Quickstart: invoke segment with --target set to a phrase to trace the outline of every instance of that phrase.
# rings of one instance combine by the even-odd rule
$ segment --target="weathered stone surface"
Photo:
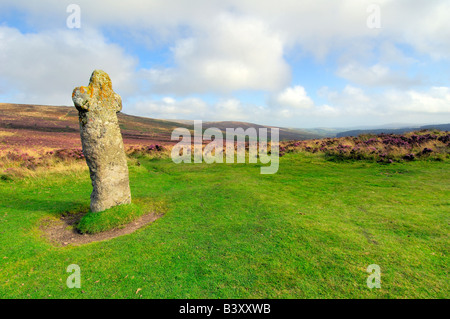
[[[111,81],[106,71],[96,70],[92,73],[88,87],[75,87],[71,98],[79,112],[80,133],[83,151],[90,173],[93,189],[90,207],[92,212],[99,212],[114,206],[131,202],[127,161],[121,134],[116,113],[122,110],[121,97],[113,91]]]

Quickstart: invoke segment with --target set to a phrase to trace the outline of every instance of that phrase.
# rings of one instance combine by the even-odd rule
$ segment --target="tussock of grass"
[[[82,233],[93,234],[113,229],[127,224],[135,220],[140,217],[148,211],[133,203],[130,204],[127,204],[116,206],[101,212],[89,212],[82,218],[76,228]]]
[[[79,173],[87,169],[86,161],[82,158],[64,157],[59,157],[52,152],[52,155],[48,152],[38,155],[33,153],[10,152],[0,156],[0,175],[2,180],[12,180],[27,177],[36,178],[55,173],[66,174]]]

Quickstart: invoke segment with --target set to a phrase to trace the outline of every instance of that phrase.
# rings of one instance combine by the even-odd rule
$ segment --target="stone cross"
[[[83,152],[89,169],[93,188],[90,207],[92,212],[99,212],[117,205],[131,203],[131,197],[127,161],[121,134],[116,113],[122,110],[121,97],[113,91],[110,78],[106,72],[96,69],[91,75],[89,85],[75,88],[72,95],[72,100],[79,113],[80,132]]]

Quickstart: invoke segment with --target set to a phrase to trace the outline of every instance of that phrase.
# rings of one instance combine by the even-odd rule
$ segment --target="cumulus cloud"
[[[298,45],[303,52],[310,53],[320,60],[336,50],[340,51],[344,54],[353,54],[348,50],[354,50],[355,43],[366,42],[371,42],[373,45],[368,45],[365,52],[354,52],[359,55],[364,54],[369,56],[374,45],[382,41],[399,42],[410,46],[416,50],[439,59],[449,59],[450,55],[450,23],[448,16],[450,9],[450,2],[445,0],[418,0],[414,1],[404,0],[360,0],[338,1],[317,0],[299,4],[298,0],[282,0],[274,2],[268,1],[249,0],[240,2],[237,7],[246,12],[252,12],[278,30],[282,30],[286,36],[286,44],[293,46]],[[372,29],[367,26],[367,21],[370,15],[367,11],[368,7],[375,3],[380,7],[381,29]]]
[[[293,87],[289,87],[285,89],[275,97],[274,104],[284,107],[288,107],[298,109],[308,109],[313,107],[314,103],[312,99],[308,96],[304,88],[304,87],[298,85]]]
[[[253,105],[245,105],[240,101],[234,98],[222,99],[215,102],[207,103],[201,99],[189,97],[187,98],[177,98],[166,96],[159,99],[142,98],[137,101],[130,101],[128,108],[130,112],[147,116],[154,118],[165,119],[200,120],[217,121],[229,120],[236,121],[251,121],[249,122],[267,121],[268,117],[268,107]]]
[[[426,91],[421,91],[409,90],[405,92],[401,91],[393,91],[387,92],[384,96],[384,100],[394,107],[388,111],[395,111],[408,112],[420,114],[443,114],[450,115],[450,87],[432,87]]]
[[[378,111],[376,106],[374,102],[377,98],[372,97],[365,93],[363,89],[351,85],[347,85],[342,91],[338,91],[329,89],[328,87],[324,87],[319,90],[319,95],[323,97],[327,100],[329,104],[333,105],[338,111],[342,115],[358,116],[363,115],[377,115],[379,111]]]
[[[130,101],[128,108],[129,111],[133,113],[160,119],[203,119],[208,113],[208,107],[207,103],[200,99],[196,98],[187,98],[179,100],[167,96],[160,99],[153,99],[143,98],[136,101]]]
[[[421,84],[421,80],[417,78],[410,78],[406,73],[399,71],[395,72],[388,67],[379,63],[373,65],[369,67],[366,67],[358,63],[352,62],[340,67],[336,72],[338,76],[346,79],[358,85],[362,85],[372,87],[394,87],[407,88],[412,86]]]
[[[242,16],[250,16],[265,23],[270,29],[283,35],[284,44],[291,46],[299,45],[302,51],[311,53],[318,58],[323,58],[335,49],[345,50],[357,41],[382,38],[410,45],[420,52],[442,59],[448,59],[450,55],[450,20],[447,15],[450,10],[450,2],[446,0],[395,0],[380,0],[376,1],[380,8],[381,20],[381,29],[372,29],[367,27],[367,20],[370,14],[366,10],[375,1],[366,0],[329,1],[325,0],[305,1],[301,3],[297,0],[262,1],[258,0],[241,0],[213,1],[205,0],[151,1],[129,0],[125,2],[118,0],[98,1],[78,0],[82,13],[82,25],[87,27],[118,26],[148,31],[152,37],[160,37],[171,40],[180,35],[180,28],[188,31],[207,30],[211,27],[212,19],[219,13],[231,13]],[[58,27],[64,25],[67,14],[64,10],[71,1],[43,0],[34,3],[27,0],[3,0],[0,5],[0,9],[4,11],[12,7],[27,11],[32,25]]]
[[[386,36],[397,41],[411,45],[417,51],[423,54],[430,56],[435,59],[449,60],[450,56],[450,26],[450,20],[447,13],[450,12],[450,2],[443,0],[436,0],[432,1],[422,0],[413,1],[402,0],[400,1],[387,1],[382,7],[383,28],[390,33]]]
[[[317,105],[309,95],[305,88],[299,84],[294,86],[285,88],[276,94],[272,95],[268,101],[269,107],[265,115],[266,120],[276,123],[285,123],[284,125],[295,127],[309,127],[315,123],[317,123],[333,119],[340,115],[340,111],[333,106],[327,104]]]
[[[191,93],[215,92],[224,93],[240,90],[278,90],[290,81],[290,69],[283,57],[283,42],[278,34],[269,30],[263,22],[257,19],[246,17],[238,17],[227,14],[221,14],[213,20],[208,28],[191,37],[178,40],[172,49],[175,63],[175,67],[167,69],[151,69],[147,71],[148,78],[156,91],[178,93],[182,94]]]
[[[434,87],[423,91],[411,90],[406,91],[395,89],[379,93],[365,92],[363,89],[349,85],[341,90],[333,90],[324,86],[318,93],[327,103],[320,105],[313,104],[306,108],[299,108],[294,105],[280,104],[273,104],[269,107],[260,105],[246,104],[234,98],[224,99],[209,103],[197,98],[176,98],[167,96],[159,99],[143,99],[130,105],[129,110],[133,113],[156,118],[169,119],[207,120],[212,121],[231,120],[294,127],[306,127],[323,126],[340,127],[360,125],[370,125],[391,123],[395,121],[406,123],[410,121],[418,123],[437,122],[442,122],[442,117],[450,115],[450,87]],[[272,99],[281,96],[286,92],[298,92],[310,102],[307,92],[302,87],[294,86],[283,90]]]
[[[152,1],[129,0],[125,2],[116,0],[98,1],[78,0],[81,10],[81,30],[66,29],[67,6],[71,1],[42,0],[38,2],[23,0],[3,0],[0,4],[0,12],[21,12],[26,19],[22,29],[0,25],[0,97],[3,101],[56,104],[71,104],[70,93],[74,86],[86,84],[92,69],[102,68],[112,76],[114,88],[130,104],[123,109],[158,118],[198,118],[242,120],[269,123],[277,120],[295,126],[328,118],[365,119],[367,123],[374,118],[389,120],[393,118],[440,119],[439,114],[449,115],[448,84],[438,79],[433,81],[434,87],[426,88],[419,77],[409,77],[410,66],[422,58],[448,61],[450,54],[450,2],[445,0],[378,0],[381,16],[381,29],[367,28],[368,7],[374,0],[316,1],[281,0],[277,1],[241,0],[215,1],[204,0]],[[325,102],[317,104],[313,92],[306,92],[303,86],[291,83],[292,71],[288,62],[306,56],[314,58],[341,78],[338,83],[344,89],[323,89],[318,92]],[[144,64],[131,54],[133,48],[122,47],[101,32],[111,29],[126,33],[143,47],[150,48],[156,44],[171,47],[163,67],[155,67],[151,61]],[[233,97],[234,92],[255,91],[269,95],[267,106],[241,102]],[[210,103],[190,96],[194,93],[206,93],[218,101]],[[165,97],[153,100],[151,94]]]
[[[79,32],[73,32],[69,30],[51,30],[39,33],[23,33],[16,29],[0,25],[0,56],[3,60],[0,64],[0,82],[4,87],[3,100],[20,103],[41,103],[71,105],[71,92],[76,86],[87,85],[91,72],[97,68],[103,69],[108,72],[113,79],[114,90],[124,94],[131,93],[136,89],[133,80],[133,70],[137,61],[131,57],[127,56],[119,46],[107,43],[101,34],[93,30],[84,29]]]
[[[328,100],[328,101],[345,121],[351,121],[357,119],[362,119],[364,124],[370,123],[371,120],[378,120],[379,123],[397,121],[404,121],[408,120],[423,123],[427,121],[442,122],[444,116],[450,116],[450,87],[435,87],[425,90],[405,90],[393,89],[378,93],[368,93],[360,88],[348,85],[341,91],[331,90],[325,87],[320,90],[320,95]]]

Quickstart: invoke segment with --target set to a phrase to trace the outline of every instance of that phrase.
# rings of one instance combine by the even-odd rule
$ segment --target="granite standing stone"
[[[117,116],[117,112],[121,111],[122,107],[121,97],[113,91],[110,78],[106,72],[100,70],[96,70],[92,73],[88,87],[81,86],[74,89],[72,99],[79,113],[80,132],[83,151],[90,173],[93,189],[90,206],[91,212],[99,212],[117,205],[131,203],[131,197],[127,161]]]

